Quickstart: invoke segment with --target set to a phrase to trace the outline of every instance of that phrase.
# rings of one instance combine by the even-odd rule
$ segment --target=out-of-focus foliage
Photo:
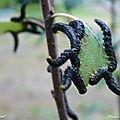
[[[69,11],[74,8],[78,5],[79,5],[84,1],[82,0],[64,0],[64,4],[66,9]]]
[[[14,3],[16,1],[12,0],[0,0],[0,8],[8,7]]]
[[[40,1],[38,0],[28,0],[33,3],[38,3]],[[19,2],[25,1],[23,0],[16,0]]]
[[[17,4],[21,3],[25,0],[0,0],[0,8],[3,8],[10,7]],[[38,0],[30,0],[30,3],[38,3],[40,1]]]
[[[32,3],[38,3],[40,1],[38,0],[31,0]]]

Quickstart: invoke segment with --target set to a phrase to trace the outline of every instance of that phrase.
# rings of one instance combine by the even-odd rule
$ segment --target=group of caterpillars
[[[95,85],[102,79],[104,79],[109,89],[115,94],[120,96],[120,87],[116,82],[112,75],[112,73],[116,70],[117,66],[117,62],[114,50],[112,44],[111,33],[109,27],[102,21],[98,19],[95,19],[95,21],[100,27],[103,32],[103,43],[98,40],[97,38],[89,28],[80,20],[74,20],[69,22],[69,24],[63,23],[57,23],[53,24],[52,28],[53,33],[57,34],[57,31],[60,31],[64,33],[68,38],[70,42],[70,49],[65,50],[61,53],[59,57],[55,59],[50,58],[52,57],[47,58],[47,61],[51,67],[59,67],[63,65],[67,60],[70,60],[72,66],[68,66],[65,70],[63,75],[62,76],[62,83],[61,88],[64,92],[65,93],[71,85],[71,81],[75,85],[80,94],[84,94],[87,92],[87,88],[88,84],[91,85]],[[68,104],[67,103],[69,102],[65,102],[66,104],[67,112],[70,117],[74,120],[78,120],[78,118],[75,114],[70,108]],[[67,101],[66,96],[64,97],[65,101]],[[86,35],[87,33],[87,37],[85,37]],[[85,43],[86,45],[83,44]]]

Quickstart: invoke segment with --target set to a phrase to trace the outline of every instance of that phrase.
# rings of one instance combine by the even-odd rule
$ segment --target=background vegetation
[[[20,45],[17,53],[13,54],[12,52],[13,42],[13,37],[9,34],[5,34],[0,36],[0,115],[7,115],[7,120],[34,120],[32,119],[41,120],[57,120],[57,114],[56,107],[50,92],[52,88],[51,76],[47,73],[46,69],[48,64],[45,60],[48,55],[46,46],[45,35],[41,36],[26,34],[20,34]],[[114,119],[110,117],[110,115],[115,116],[119,116],[118,109],[118,97],[109,91],[105,85],[103,80],[99,85],[95,87],[88,87],[88,92],[84,96],[79,95],[74,86],[68,91],[68,97],[71,105],[75,110],[79,116],[80,120],[90,120],[94,119],[99,120],[110,120]],[[83,20],[91,26],[96,32],[96,27],[94,23],[94,19],[98,18],[105,21],[110,27],[112,23],[111,2],[113,0],[55,0],[55,13],[62,12],[66,12],[78,17]],[[12,16],[18,16],[21,4],[21,0],[0,0],[0,21],[9,21]],[[116,12],[114,21],[116,26],[115,28],[115,32],[113,32],[113,43],[119,42],[120,38],[120,4],[119,0],[116,0],[115,9]],[[42,18],[41,9],[39,5],[38,0],[31,0],[31,2],[27,8],[27,16],[33,16],[38,18]],[[56,37],[58,38],[59,52],[68,47],[69,47],[66,36],[60,34]],[[119,44],[116,50],[116,54],[119,62],[120,59]],[[63,19],[59,19],[56,21],[63,21]],[[64,64],[63,68],[67,67]]]

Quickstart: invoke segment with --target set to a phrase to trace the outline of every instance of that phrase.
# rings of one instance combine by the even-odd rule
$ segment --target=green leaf
[[[6,32],[11,30],[11,31],[15,32],[23,30],[24,27],[22,23],[8,22],[0,22],[0,34],[2,34]]]
[[[82,41],[82,49],[79,54],[79,56],[81,63],[80,70],[80,74],[83,79],[86,86],[88,85],[88,82],[91,76],[92,75],[93,75],[97,72],[99,68],[104,67],[106,67],[108,64],[108,59],[107,61],[106,56],[105,51],[104,51],[101,43],[102,43],[94,33],[88,26],[85,26],[85,32],[87,35]]]

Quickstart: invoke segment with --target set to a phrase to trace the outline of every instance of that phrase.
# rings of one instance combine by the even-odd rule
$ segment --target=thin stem
[[[111,29],[115,39],[116,33],[116,13],[117,15],[116,10],[116,5],[115,7],[117,0],[111,0]],[[120,116],[120,97],[118,95],[118,104],[119,114]],[[116,49],[119,45],[119,41],[115,44],[116,46],[115,45]],[[118,84],[120,85],[120,77],[118,80]]]
[[[72,15],[65,13],[57,13],[53,15],[52,14],[51,18],[61,17],[65,17],[71,19],[71,20],[75,20],[78,19],[78,18]]]
[[[46,35],[48,47],[49,54],[52,58],[56,58],[57,56],[57,51],[56,40],[50,28],[51,28],[52,22],[53,24],[53,19],[49,19],[51,18],[51,15],[53,15],[53,6],[50,4],[54,2],[53,1],[47,0],[41,0],[41,2],[43,14],[44,19],[45,23]],[[67,120],[67,115],[65,105],[63,93],[61,89],[60,90],[61,80],[60,72],[58,68],[52,68],[52,77],[54,90],[54,94],[57,107],[60,120]]]

